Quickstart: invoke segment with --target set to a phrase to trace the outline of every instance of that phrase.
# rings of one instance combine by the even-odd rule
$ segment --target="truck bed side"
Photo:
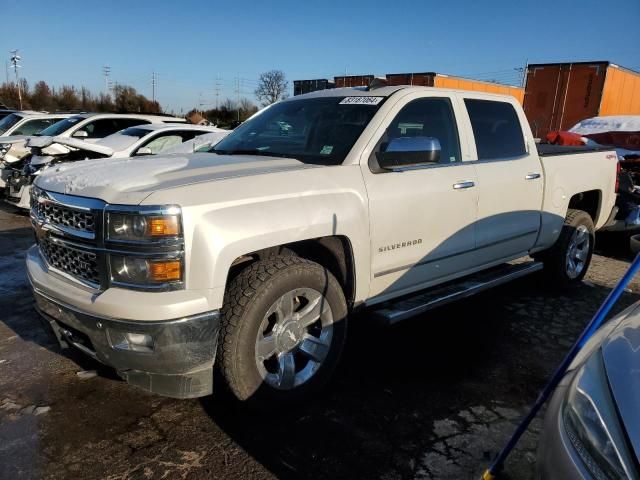
[[[594,225],[596,230],[604,226],[614,206],[616,197],[615,189],[617,170],[617,157],[614,151],[604,150],[583,151],[564,147],[553,151],[541,149],[540,160],[543,168],[545,181],[542,211],[542,222],[541,229],[536,246],[536,250],[549,247],[554,243],[561,229],[572,198],[582,193],[595,192],[599,200],[596,211],[592,212]]]

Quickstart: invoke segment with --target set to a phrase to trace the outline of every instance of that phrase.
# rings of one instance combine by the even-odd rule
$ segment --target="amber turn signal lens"
[[[164,282],[181,280],[182,275],[181,266],[181,262],[176,260],[170,260],[172,261],[158,262],[150,262],[150,279],[157,282]]]
[[[154,217],[149,220],[149,231],[150,235],[154,237],[159,236],[175,236],[179,235],[180,231],[178,217],[174,216],[167,216],[163,217]]]

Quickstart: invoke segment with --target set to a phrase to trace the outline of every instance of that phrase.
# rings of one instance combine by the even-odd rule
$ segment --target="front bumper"
[[[104,364],[116,369],[121,377],[129,383],[148,391],[162,395],[177,398],[192,398],[212,394],[213,372],[219,327],[219,311],[214,311],[173,320],[153,321],[131,321],[98,316],[81,311],[56,299],[34,286],[32,281],[36,309],[54,333],[62,348],[74,347]],[[147,353],[125,349],[115,341],[124,333],[144,334],[153,337],[153,349]]]
[[[30,193],[31,185],[27,183],[14,183],[14,178],[10,178],[6,187],[6,201],[19,208],[28,210],[30,207]]]

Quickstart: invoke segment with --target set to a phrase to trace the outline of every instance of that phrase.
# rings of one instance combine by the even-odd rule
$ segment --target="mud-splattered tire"
[[[537,254],[536,258],[543,261],[545,276],[552,285],[561,288],[570,286],[579,283],[584,277],[589,267],[593,252],[595,242],[594,227],[593,222],[589,214],[581,210],[569,209],[561,233],[555,244],[549,250]]]
[[[325,385],[336,368],[344,346],[347,329],[347,305],[340,284],[329,271],[317,263],[296,256],[284,255],[258,261],[247,267],[232,280],[228,286],[223,307],[218,354],[218,364],[229,388],[238,399],[260,408],[276,407],[302,401]]]

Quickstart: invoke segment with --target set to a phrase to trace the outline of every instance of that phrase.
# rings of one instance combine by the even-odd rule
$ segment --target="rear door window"
[[[526,154],[524,139],[521,126],[516,112],[512,104],[506,102],[472,99],[468,98],[464,100],[470,118],[475,140],[478,160],[495,160],[522,156]]]

